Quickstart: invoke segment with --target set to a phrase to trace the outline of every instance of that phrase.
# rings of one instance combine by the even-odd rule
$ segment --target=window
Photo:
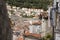
[[[29,28],[29,32],[32,33],[40,34],[41,32],[41,25],[30,25]]]

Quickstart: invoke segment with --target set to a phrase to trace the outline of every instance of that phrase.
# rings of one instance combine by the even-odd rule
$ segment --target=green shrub
[[[46,36],[41,39],[44,40],[51,40],[52,39],[52,35],[51,34],[47,34]]]

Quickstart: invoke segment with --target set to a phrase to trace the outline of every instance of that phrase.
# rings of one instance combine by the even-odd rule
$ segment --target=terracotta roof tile
[[[24,40],[23,36],[21,36],[16,40]]]
[[[31,23],[34,25],[41,25],[41,21],[36,21]]]
[[[38,38],[42,37],[41,36],[41,34],[38,34],[26,32],[24,35],[27,36],[32,36]]]

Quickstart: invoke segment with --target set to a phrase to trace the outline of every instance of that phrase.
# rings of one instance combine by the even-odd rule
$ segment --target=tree
[[[52,1],[48,0],[7,0],[7,3],[10,5],[21,7],[33,8],[37,8],[41,9],[41,8],[45,10],[47,10],[47,6],[50,4],[51,4]]]
[[[10,20],[9,20],[7,12],[6,5],[4,0],[0,0],[0,40],[12,40],[11,36],[12,37],[11,31],[12,32],[10,24]]]

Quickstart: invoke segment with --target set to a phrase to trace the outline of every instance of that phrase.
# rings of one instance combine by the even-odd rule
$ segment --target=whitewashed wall
[[[30,25],[29,27],[29,31],[30,33],[34,33],[39,34],[42,30],[41,25]]]

